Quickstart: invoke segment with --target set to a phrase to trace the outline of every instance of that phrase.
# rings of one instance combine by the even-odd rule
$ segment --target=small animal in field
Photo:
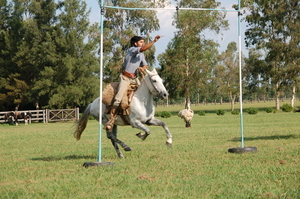
[[[181,110],[178,114],[178,116],[185,120],[186,126],[184,127],[188,128],[191,128],[191,123],[194,113],[194,111],[190,109],[185,109]]]

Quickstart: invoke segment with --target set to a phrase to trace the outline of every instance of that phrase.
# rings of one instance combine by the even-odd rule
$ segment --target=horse
[[[4,116],[5,122],[7,122],[11,124],[14,124],[15,118],[14,120],[15,116],[15,115],[13,111],[9,112],[6,112]]]
[[[155,69],[151,71],[147,70],[145,71],[146,75],[141,79],[141,83],[135,92],[132,98],[129,108],[129,115],[118,115],[113,126],[112,131],[106,130],[107,138],[110,139],[113,146],[116,151],[119,158],[124,158],[124,156],[120,150],[118,144],[126,151],[131,151],[131,148],[123,142],[117,138],[117,130],[118,126],[123,126],[130,125],[134,128],[144,131],[144,133],[139,133],[135,134],[141,139],[144,140],[151,134],[150,129],[146,125],[162,126],[165,131],[167,139],[165,144],[169,147],[173,146],[172,145],[172,136],[170,132],[166,123],[154,117],[155,111],[153,100],[153,96],[157,96],[162,99],[167,99],[169,95],[164,85],[162,80]],[[76,122],[74,136],[78,141],[81,137],[82,133],[86,127],[88,120],[90,114],[99,122],[99,117],[100,96],[90,103],[84,111],[80,119]],[[102,124],[105,126],[108,121],[110,117],[109,113],[105,113],[106,105],[102,102]]]
[[[15,121],[15,125],[18,126],[18,120],[20,119],[24,119],[25,125],[28,125],[28,121],[31,123],[32,114],[28,111],[26,112],[15,112],[14,117]]]

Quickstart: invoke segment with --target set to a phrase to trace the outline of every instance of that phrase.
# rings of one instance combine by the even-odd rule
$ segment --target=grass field
[[[195,110],[205,110],[209,113],[204,116],[194,115],[191,129],[186,129],[183,120],[176,116],[163,119],[168,125],[173,137],[173,148],[167,148],[165,144],[166,137],[162,128],[158,127],[150,127],[152,134],[144,141],[139,140],[135,135],[139,131],[130,127],[119,127],[119,138],[131,147],[132,152],[124,152],[126,159],[119,159],[109,141],[103,133],[102,141],[102,162],[114,162],[115,166],[93,167],[85,168],[81,165],[85,162],[96,162],[98,155],[98,139],[99,125],[95,120],[91,120],[80,141],[76,141],[72,135],[72,122],[62,123],[34,123],[27,126],[23,124],[16,126],[0,125],[1,154],[0,159],[0,198],[103,198],[141,199],[154,198],[164,199],[209,198],[284,198],[295,199],[300,198],[300,158],[299,154],[300,144],[300,128],[299,123],[300,113],[286,113],[279,111],[274,114],[261,111],[256,115],[244,114],[245,147],[254,146],[258,148],[258,153],[233,154],[226,152],[229,148],[240,147],[240,116],[227,113],[221,117],[212,112],[218,109],[228,109],[223,106],[213,105],[191,107]],[[157,110],[180,111],[182,107],[158,107]],[[249,104],[250,107],[258,107],[258,104]],[[261,108],[270,105],[260,104]]]

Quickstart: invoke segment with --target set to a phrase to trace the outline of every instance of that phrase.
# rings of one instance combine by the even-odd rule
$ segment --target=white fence
[[[16,111],[20,113],[25,112],[30,112],[32,116],[29,120],[29,124],[30,123],[34,121],[42,122],[44,123],[62,121],[67,121],[78,120],[79,118],[79,108],[75,108],[77,109],[58,109],[48,110],[50,109],[42,110],[34,110],[18,111]],[[0,123],[3,123],[8,121],[5,121],[5,114],[11,112],[15,112],[13,111],[6,111],[4,112],[0,112]],[[24,119],[18,119],[18,121],[24,121]]]

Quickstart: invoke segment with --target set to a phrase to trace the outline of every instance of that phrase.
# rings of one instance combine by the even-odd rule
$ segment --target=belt
[[[130,73],[125,70],[123,70],[122,75],[124,75],[126,77],[131,78],[135,78],[136,77],[135,73]]]

